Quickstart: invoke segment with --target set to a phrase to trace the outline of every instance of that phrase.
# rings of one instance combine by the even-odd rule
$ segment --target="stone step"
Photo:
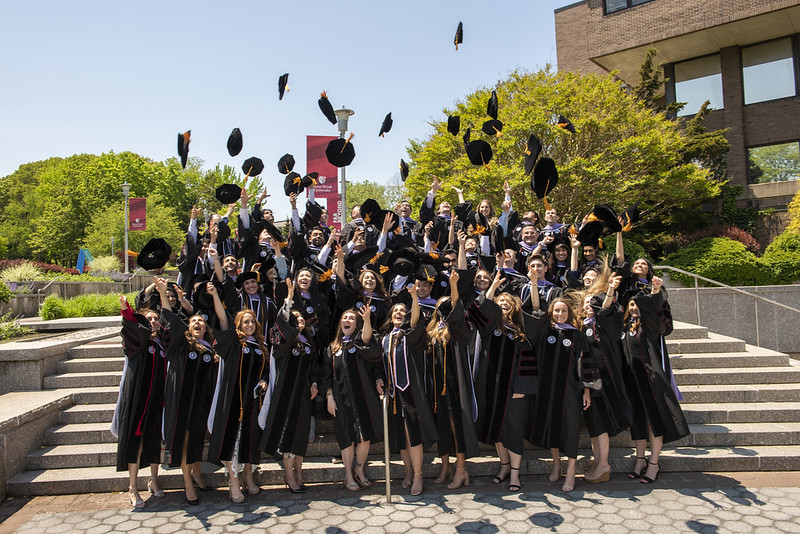
[[[28,454],[26,458],[26,470],[99,467],[116,466],[116,460],[117,442],[113,443],[92,443],[73,445],[62,445],[43,447]]]
[[[683,385],[679,388],[686,403],[747,403],[770,402],[800,402],[800,383],[788,383],[784,384],[745,384],[723,385],[714,384],[704,385]]]
[[[783,368],[754,368],[734,367],[712,372],[706,369],[674,369],[675,380],[678,385],[711,384],[725,385],[742,384],[777,384],[796,383],[800,382],[800,362],[790,361],[790,366]]]
[[[44,437],[44,443],[48,445],[69,445],[102,443],[115,443],[116,439],[112,434],[110,430],[110,423],[106,422],[99,423],[74,423],[58,425],[47,430]]]
[[[746,342],[735,338],[709,332],[708,338],[702,339],[675,339],[670,336],[666,338],[667,349],[670,355],[676,354],[713,353],[742,352],[746,350]]]
[[[121,372],[124,366],[124,357],[111,357],[99,358],[72,358],[60,361],[57,365],[57,371],[59,374],[70,373],[83,373],[106,372],[112,371]]]
[[[124,357],[124,353],[122,347],[122,338],[119,336],[102,340],[71,348],[69,354],[70,358],[95,358],[118,357]]]
[[[662,475],[677,472],[700,472],[773,471],[800,470],[800,445],[782,446],[725,447],[688,447],[664,448],[660,458]],[[117,472],[114,466],[105,467],[29,470],[15,476],[7,482],[8,494],[16,497],[38,495],[93,493],[124,491],[128,484],[128,472]],[[306,458],[302,467],[306,483],[339,483],[343,478],[343,467],[339,459],[326,459]],[[523,476],[548,474],[551,470],[550,451],[537,450],[524,454],[521,469]],[[630,448],[613,448],[609,455],[615,479],[622,479],[633,466]],[[468,459],[468,470],[472,476],[493,476],[498,470],[498,460],[491,456]],[[257,474],[260,485],[280,485],[283,480],[283,471],[277,462],[261,463]],[[183,488],[182,474],[179,468],[162,469],[159,480],[164,489]],[[221,488],[226,482],[223,469],[207,463],[203,465],[207,483]],[[375,480],[382,480],[384,471],[383,458],[372,454],[367,474]],[[426,478],[434,478],[439,472],[439,461],[433,453],[426,453],[423,474]],[[403,475],[403,466],[396,454],[391,463],[391,479],[399,481]],[[579,452],[578,473],[583,473],[589,464],[589,450],[583,448]],[[144,488],[149,474],[146,470],[141,470],[140,488]],[[312,485],[309,489],[312,496],[314,489]],[[380,487],[373,491],[382,491]]]
[[[673,332],[668,337],[668,339],[676,340],[681,339],[703,339],[708,338],[709,334],[708,328],[702,326],[674,321],[673,325],[674,327]]]
[[[59,421],[64,424],[100,423],[111,424],[116,404],[82,404],[73,406],[62,411],[59,416]]]
[[[757,347],[748,346],[748,350],[744,352],[695,354],[684,354],[670,355],[670,363],[674,369],[716,369],[733,367],[738,368],[763,367],[790,367],[790,360],[789,355]]]
[[[121,371],[107,371],[92,373],[71,373],[51,375],[44,378],[44,389],[50,389],[81,388],[85,387],[102,386],[118,386],[122,375]]]
[[[685,403],[681,405],[688,423],[719,423],[794,422],[800,421],[800,402],[761,402],[763,403],[699,404],[689,404]]]
[[[119,390],[118,384],[114,386],[103,386],[79,388],[73,392],[73,399],[76,404],[101,404],[116,403]]]

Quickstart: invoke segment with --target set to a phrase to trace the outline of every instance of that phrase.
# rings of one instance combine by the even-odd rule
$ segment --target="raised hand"
[[[391,212],[386,214],[383,224],[382,229],[382,233],[387,234],[388,234],[394,221],[393,216]]]
[[[453,270],[450,274],[449,278],[449,282],[452,288],[453,284],[454,286],[458,282],[460,277],[459,273],[455,270]]]
[[[503,186],[503,191],[504,191],[506,195],[510,195],[512,189],[508,181],[509,180],[505,180]]]
[[[435,195],[438,192],[441,187],[441,183],[438,178],[439,177],[434,176],[433,179],[432,185],[431,187]]]
[[[291,279],[292,278],[287,277],[285,281],[285,283],[287,287],[287,299],[292,300],[293,300],[294,290],[294,285]]]
[[[207,282],[206,287],[206,289],[207,293],[213,297],[217,296],[217,289],[215,285],[211,282]]]
[[[202,210],[194,205],[193,204],[191,211],[191,219],[195,219],[201,214]]]
[[[652,281],[652,285],[653,293],[658,293],[660,290],[663,284],[663,280],[659,277],[655,276],[653,276]]]

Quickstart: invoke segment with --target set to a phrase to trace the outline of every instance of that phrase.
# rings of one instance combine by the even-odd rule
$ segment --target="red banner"
[[[129,231],[146,230],[146,198],[129,198]]]
[[[324,206],[328,210],[329,216],[328,225],[341,229],[341,223],[339,215],[340,211],[339,207],[340,197],[338,190],[338,168],[329,163],[325,154],[325,150],[329,142],[337,138],[336,136],[319,136],[307,135],[307,173],[316,172],[320,174],[315,189],[315,197],[318,203]]]

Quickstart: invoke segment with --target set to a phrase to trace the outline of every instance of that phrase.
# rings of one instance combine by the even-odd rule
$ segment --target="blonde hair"
[[[572,298],[567,296],[563,296],[553,299],[548,308],[548,315],[552,318],[554,308],[557,303],[562,303],[566,305],[568,310],[567,323],[577,328],[578,326],[575,309],[573,303],[571,302]]]
[[[342,313],[340,317],[336,335],[334,339],[330,344],[330,348],[332,355],[342,349],[344,336],[342,328],[342,320],[345,314],[351,313],[351,314],[355,315],[357,323],[356,332],[360,329],[361,318],[356,308],[350,308]]]
[[[440,307],[444,304],[451,301],[450,297],[443,297],[438,300],[433,314],[426,328],[427,337],[431,345],[438,343],[445,345],[450,342],[450,329],[440,312]],[[443,327],[439,327],[439,322],[443,323]]]

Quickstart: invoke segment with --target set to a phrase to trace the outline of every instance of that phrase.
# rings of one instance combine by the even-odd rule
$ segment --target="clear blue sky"
[[[266,162],[263,180],[282,203],[281,178],[274,169],[281,154],[293,153],[299,170],[305,170],[305,135],[337,135],[336,127],[328,123],[317,107],[319,92],[326,89],[334,107],[348,106],[357,113],[349,120],[357,155],[348,172],[348,180],[388,181],[396,172],[410,138],[422,139],[431,131],[428,122],[469,92],[495,83],[517,67],[534,70],[556,61],[553,10],[570,2],[566,0],[479,2],[441,0],[393,2],[377,1],[295,1],[185,2],[33,1],[6,2],[0,11],[0,177],[12,173],[21,163],[74,154],[132,151],[157,161],[176,155],[176,133],[192,129],[191,156],[203,159],[205,168],[228,163],[240,168],[244,159],[255,154]],[[244,149],[235,159],[228,155],[224,144],[233,126],[243,131]],[[283,72],[288,72],[291,91],[279,102],[276,81]],[[385,139],[376,137],[383,118],[390,111],[395,124]],[[452,41],[459,20],[464,23],[464,43],[455,51]]]

